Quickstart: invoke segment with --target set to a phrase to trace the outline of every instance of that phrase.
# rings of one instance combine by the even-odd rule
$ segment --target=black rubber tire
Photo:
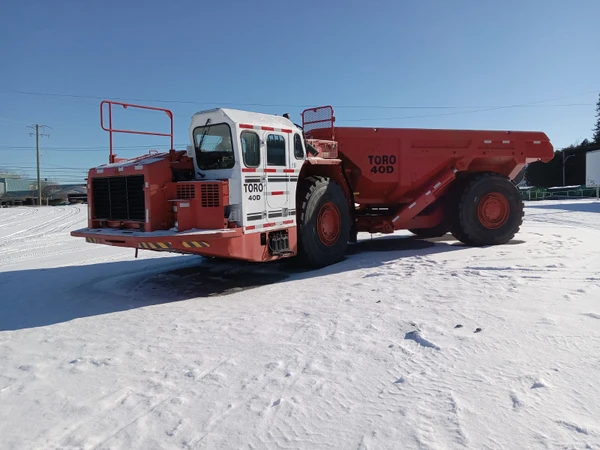
[[[518,188],[506,177],[495,173],[481,173],[464,180],[453,187],[453,198],[448,200],[446,218],[452,233],[456,239],[470,246],[481,246],[505,244],[511,240],[519,230],[523,220],[524,212],[524,205]],[[509,212],[505,223],[494,229],[485,227],[480,221],[478,214],[478,204],[484,196],[491,193],[501,194],[507,201]]]
[[[409,231],[414,234],[419,238],[423,238],[424,239],[441,237],[447,234],[449,230],[447,224],[443,221],[436,226],[431,228],[409,229]]]
[[[462,229],[459,222],[459,207],[462,194],[466,186],[470,181],[472,177],[468,174],[460,174],[450,188],[446,197],[444,207],[444,219],[450,233],[458,240],[464,243],[467,238]]]
[[[334,181],[325,177],[312,176],[302,181],[299,187],[298,205],[298,256],[301,263],[306,266],[313,268],[321,268],[339,262],[343,257],[347,249],[350,236],[351,218],[346,197],[341,187]],[[340,232],[337,240],[330,246],[324,244],[319,237],[317,230],[317,216],[322,206],[329,202],[333,203],[340,215]]]

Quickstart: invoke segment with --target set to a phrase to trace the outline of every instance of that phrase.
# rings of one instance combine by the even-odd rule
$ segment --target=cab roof
[[[276,128],[294,129],[298,129],[290,120],[285,117],[241,110],[225,108],[217,108],[215,109],[202,111],[195,113],[192,117],[192,127],[204,125],[207,116],[222,115],[224,119],[237,124],[246,124]]]

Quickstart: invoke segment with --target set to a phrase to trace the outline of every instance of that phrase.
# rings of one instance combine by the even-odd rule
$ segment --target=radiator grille
[[[177,199],[194,199],[195,197],[195,186],[194,184],[190,184],[178,183],[177,186],[177,191],[176,193]]]
[[[219,191],[219,184],[213,183],[202,183],[201,186],[201,201],[202,207],[216,207],[220,206]]]
[[[92,179],[94,214],[94,219],[120,220],[145,221],[144,175],[136,175],[134,176],[124,176],[118,177],[96,178]]]

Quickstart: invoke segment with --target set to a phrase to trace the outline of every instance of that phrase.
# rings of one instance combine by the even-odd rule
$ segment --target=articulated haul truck
[[[109,101],[101,104],[101,125],[110,135],[110,163],[90,169],[87,181],[89,210],[88,227],[71,233],[92,243],[156,251],[187,253],[260,262],[295,257],[310,267],[323,267],[341,260],[349,243],[356,241],[358,232],[389,233],[404,229],[424,238],[441,236],[449,232],[458,240],[470,246],[498,245],[508,242],[518,231],[523,219],[523,203],[517,189],[511,181],[527,163],[552,160],[554,148],[544,132],[447,130],[336,127],[333,107],[325,106],[308,109],[302,113],[302,126],[294,124],[287,115],[280,116],[222,108],[201,111],[193,115],[189,128],[190,150],[173,149],[173,114],[169,110]],[[112,153],[113,133],[138,133],[112,127],[112,110],[116,108],[159,110],[169,118],[171,133],[155,133],[169,137],[172,143],[167,151],[121,160]],[[110,123],[105,123],[105,109]]]

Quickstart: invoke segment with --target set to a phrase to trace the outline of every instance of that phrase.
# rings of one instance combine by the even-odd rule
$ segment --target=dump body
[[[356,204],[391,205],[412,202],[426,185],[450,167],[454,167],[460,172],[494,172],[514,178],[527,163],[541,160],[547,162],[553,158],[553,148],[546,134],[539,132],[401,129],[379,128],[356,128],[336,127],[334,138],[338,145],[338,156],[342,161]],[[333,138],[330,128],[310,131],[310,138],[327,140]]]

